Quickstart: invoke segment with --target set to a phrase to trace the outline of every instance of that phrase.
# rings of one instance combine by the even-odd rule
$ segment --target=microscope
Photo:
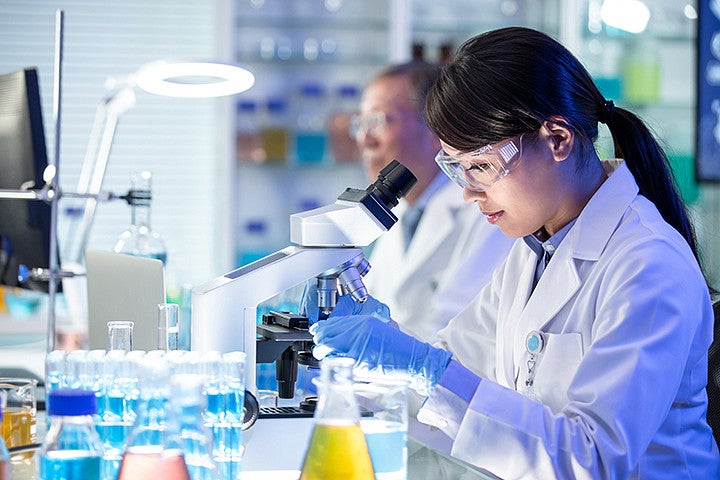
[[[405,167],[395,160],[378,173],[377,180],[364,190],[347,188],[332,205],[290,215],[290,241],[294,244],[194,288],[192,294],[191,349],[198,351],[246,351],[246,389],[257,396],[256,363],[271,363],[277,360],[277,372],[280,398],[293,398],[297,373],[297,363],[312,365],[315,361],[312,355],[312,336],[308,332],[308,318],[288,312],[273,312],[263,315],[262,324],[257,324],[257,305],[312,278],[317,278],[318,305],[321,319],[326,318],[335,306],[338,293],[351,295],[355,301],[364,302],[369,296],[361,278],[371,268],[360,247],[367,246],[396,223],[398,218],[391,211],[415,184],[418,179]]]

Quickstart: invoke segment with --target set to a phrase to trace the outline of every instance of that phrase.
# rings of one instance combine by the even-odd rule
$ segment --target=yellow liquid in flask
[[[365,438],[359,424],[337,424],[317,423],[314,428],[309,448],[304,461],[300,480],[328,480],[332,479],[355,480],[374,480],[374,474]]]

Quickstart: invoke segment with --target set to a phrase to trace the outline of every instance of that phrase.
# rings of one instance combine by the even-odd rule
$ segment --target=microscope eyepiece
[[[417,182],[417,178],[403,165],[396,160],[393,160],[378,173],[378,179],[366,189],[367,192],[375,194],[388,208],[392,208],[396,206],[400,198],[404,197]]]

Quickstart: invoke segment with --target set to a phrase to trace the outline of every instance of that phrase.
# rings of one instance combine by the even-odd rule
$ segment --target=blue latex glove
[[[372,315],[338,316],[333,313],[327,320],[318,322],[309,329],[314,337],[317,351],[351,357],[357,360],[357,366],[386,373],[402,371],[409,373],[411,380],[411,387],[423,395],[427,395],[437,382],[445,370],[452,356],[450,352],[437,348],[416,339]]]
[[[386,322],[390,322],[391,320],[389,307],[371,296],[370,295],[364,303],[357,302],[349,295],[343,295],[338,298],[337,303],[331,314],[333,316],[366,315],[372,315],[377,317]],[[305,286],[299,308],[299,313],[309,319],[310,325],[317,323],[319,315],[318,299],[317,292],[317,280],[314,278],[307,281]]]

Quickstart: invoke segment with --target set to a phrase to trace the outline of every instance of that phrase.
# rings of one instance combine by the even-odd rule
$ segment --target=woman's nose
[[[484,198],[486,192],[480,192],[472,190],[467,188],[463,188],[463,197],[465,202],[469,203],[473,203],[477,202],[480,198]]]

